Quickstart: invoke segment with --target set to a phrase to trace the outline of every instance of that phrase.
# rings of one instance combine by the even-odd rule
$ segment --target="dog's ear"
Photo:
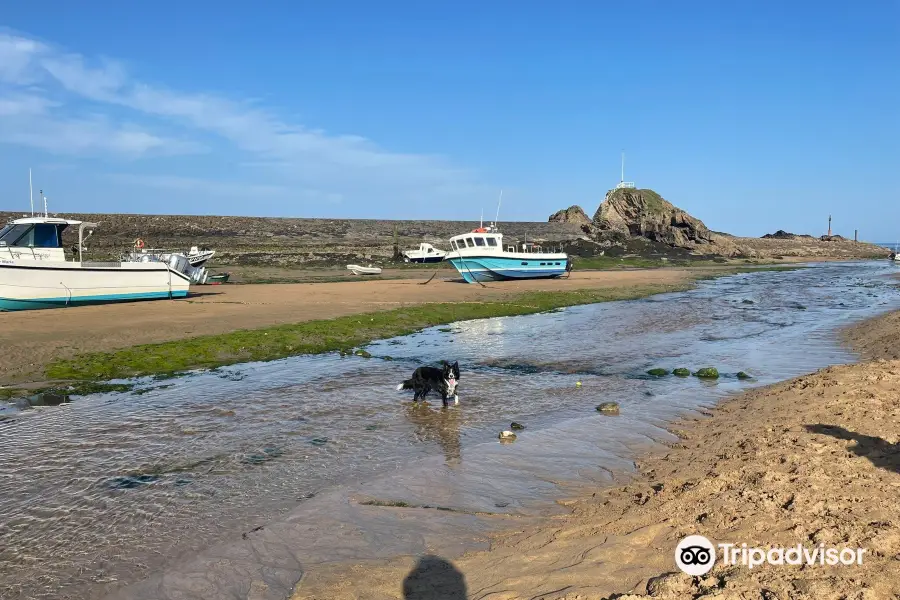
[[[458,361],[455,361],[452,366],[452,370],[454,373],[457,379],[459,379],[459,368]]]

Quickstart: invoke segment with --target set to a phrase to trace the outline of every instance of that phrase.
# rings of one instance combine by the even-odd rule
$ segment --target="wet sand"
[[[869,362],[829,368],[776,385],[745,393],[719,406],[706,417],[681,421],[673,428],[681,440],[664,451],[640,461],[636,478],[565,503],[571,513],[497,537],[489,551],[470,553],[454,561],[430,557],[313,569],[296,585],[294,599],[377,600],[408,598],[591,600],[651,598],[886,599],[900,596],[900,373],[900,360],[895,359],[900,340],[900,311],[866,322],[847,330],[844,335]],[[711,540],[756,546],[829,546],[867,549],[863,564],[851,566],[728,566],[718,563],[709,574],[695,579],[679,572],[674,563],[674,549],[683,536],[701,534]]]
[[[82,352],[108,351],[136,345],[305,321],[435,302],[474,302],[500,299],[529,291],[615,288],[653,284],[680,284],[716,268],[700,269],[658,269],[610,272],[606,271],[574,272],[569,279],[488,283],[484,287],[451,280],[454,273],[441,271],[428,285],[419,285],[432,275],[424,272],[417,280],[383,280],[325,283],[195,286],[187,299],[76,307],[66,309],[0,313],[0,343],[8,350],[0,369],[0,385],[42,380],[43,368],[56,358],[67,358]]]

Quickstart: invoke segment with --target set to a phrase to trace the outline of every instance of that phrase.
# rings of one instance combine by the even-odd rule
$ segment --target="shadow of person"
[[[831,436],[842,440],[855,441],[856,445],[849,449],[857,455],[868,459],[875,466],[900,474],[900,444],[891,443],[879,437],[857,433],[838,426],[822,424],[805,425],[808,432]]]
[[[461,412],[453,408],[447,409],[433,410],[424,403],[410,405],[406,413],[407,417],[416,427],[415,436],[422,441],[437,441],[444,454],[446,464],[452,468],[456,467],[461,461],[461,445],[460,438]]]
[[[464,575],[449,562],[437,556],[427,555],[420,558],[416,565],[403,581],[403,600],[467,600],[467,589]]]

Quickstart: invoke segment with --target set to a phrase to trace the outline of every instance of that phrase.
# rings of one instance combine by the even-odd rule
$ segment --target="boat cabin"
[[[501,233],[486,231],[482,229],[477,229],[469,233],[456,236],[450,238],[450,245],[454,251],[463,252],[469,249],[476,249],[479,253],[488,252],[503,252],[504,250]],[[536,254],[545,252],[542,245],[532,242],[524,242],[520,244],[511,244],[506,246],[506,253]]]
[[[498,252],[502,251],[502,233],[487,233],[476,230],[472,232],[452,237],[450,241],[451,248],[455,251],[462,251],[468,248],[478,249],[481,252]]]
[[[15,220],[0,229],[0,259],[19,260],[34,260],[65,261],[65,256],[62,237],[63,231],[70,226],[78,226],[79,230],[78,259],[80,263],[85,238],[83,232],[85,228],[89,229],[88,238],[96,224],[73,220],[44,217],[28,217]]]

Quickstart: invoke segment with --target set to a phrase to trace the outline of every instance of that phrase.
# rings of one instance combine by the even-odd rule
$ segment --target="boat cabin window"
[[[433,248],[429,247],[427,250],[427,253],[431,253],[433,252]]]
[[[487,237],[487,242],[488,246],[492,247],[496,247],[497,246],[497,242],[496,238],[491,237]]]
[[[472,247],[476,246],[475,245],[473,238],[469,237],[471,238],[466,238],[467,246]]]
[[[64,228],[53,224],[11,224],[0,230],[0,242],[7,246],[46,248],[58,248],[62,247],[61,233]]]
[[[474,238],[475,241],[477,246],[481,247],[485,246],[485,239],[482,237],[478,237]]]

